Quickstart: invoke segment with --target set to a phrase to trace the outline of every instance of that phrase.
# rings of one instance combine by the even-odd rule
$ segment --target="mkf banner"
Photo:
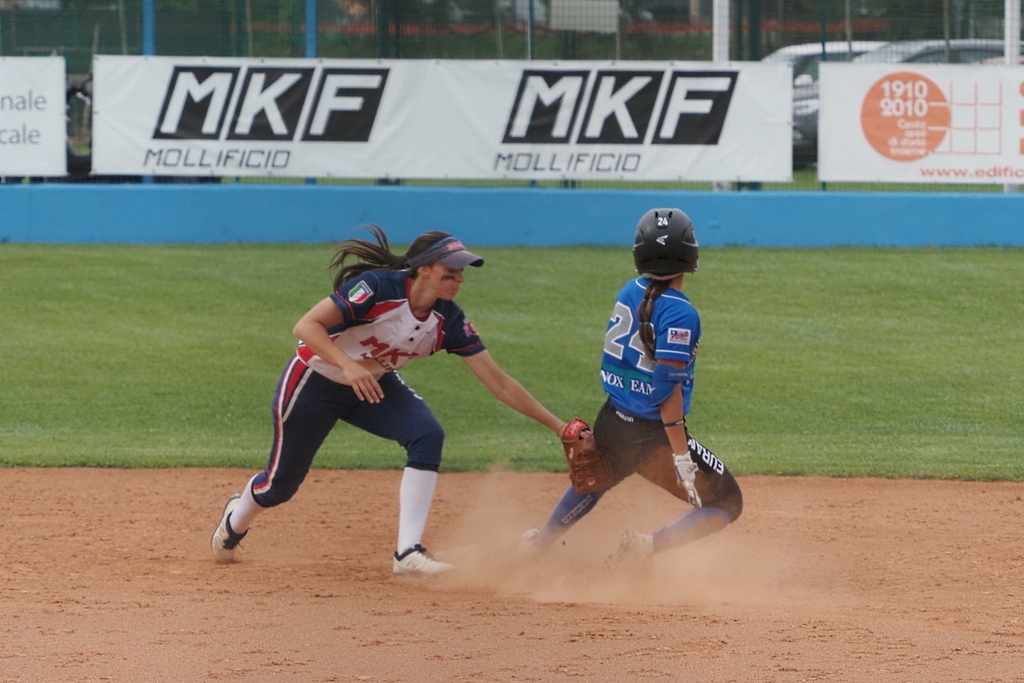
[[[243,59],[220,58],[96,56],[94,63],[93,167],[97,173],[116,174],[386,178],[782,181],[791,178],[791,76],[786,66],[751,63],[714,65],[710,63]]]
[[[819,177],[826,181],[882,181],[886,182],[1024,184],[1024,67],[993,65],[886,64],[822,64],[819,133]]]
[[[2,57],[0,61],[0,176],[66,176],[67,149],[65,85],[65,63],[63,57]]]

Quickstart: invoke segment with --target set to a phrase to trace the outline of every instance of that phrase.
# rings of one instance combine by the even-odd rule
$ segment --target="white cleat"
[[[639,533],[633,530],[627,530],[623,534],[618,551],[608,559],[608,565],[613,568],[618,567],[641,567],[649,561],[654,552],[653,535]]]
[[[393,574],[396,576],[423,577],[441,575],[454,569],[453,565],[437,561],[422,545],[418,544],[400,554],[396,550],[393,560]]]
[[[542,531],[538,528],[531,528],[522,533],[519,539],[515,552],[515,558],[522,560],[531,560],[536,558],[547,548],[547,544],[542,541]]]
[[[237,548],[240,542],[245,536],[247,532],[239,534],[230,529],[229,515],[240,503],[241,495],[233,495],[226,501],[220,520],[211,537],[211,548],[215,562],[224,564],[234,562]]]
[[[528,551],[537,550],[539,547],[539,538],[543,532],[538,528],[531,528],[521,534],[519,542],[519,551]]]

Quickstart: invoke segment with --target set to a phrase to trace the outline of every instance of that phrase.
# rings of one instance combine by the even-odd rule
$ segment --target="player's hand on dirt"
[[[695,484],[698,467],[691,457],[689,453],[684,454],[673,454],[674,465],[679,483],[686,491],[690,503],[695,507],[701,507],[702,503]]]

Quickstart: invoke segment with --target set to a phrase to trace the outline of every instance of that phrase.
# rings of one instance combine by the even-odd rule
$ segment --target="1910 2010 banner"
[[[969,65],[926,64],[822,64],[819,148],[819,178],[828,181],[873,181],[923,183],[1024,184],[1024,67],[989,64]]]

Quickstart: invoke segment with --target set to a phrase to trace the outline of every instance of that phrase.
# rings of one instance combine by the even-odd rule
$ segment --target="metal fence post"
[[[305,58],[316,59],[318,50],[317,39],[318,20],[317,15],[317,0],[306,0],[305,5]]]
[[[1021,33],[1021,0],[1005,0],[1004,10],[1005,14],[1004,37],[1005,42],[1006,64],[1015,66],[1019,64],[1021,53],[1020,49]]]
[[[749,26],[748,35],[748,58],[752,61],[759,61],[762,57],[762,44],[761,35],[762,13],[762,6],[763,0],[748,0],[748,22]]]
[[[1021,14],[1021,0],[1004,0],[1004,32],[1006,64],[1010,66],[1018,66],[1020,62]],[[1015,184],[1003,186],[1003,193],[1016,193],[1020,187]]]
[[[142,55],[155,55],[155,35],[156,31],[155,8],[155,0],[142,0]]]
[[[389,29],[391,9],[389,0],[379,0],[376,4],[377,8],[378,58],[391,58],[391,50]]]
[[[821,58],[822,62],[827,61],[827,48],[826,44],[828,36],[827,35],[827,0],[820,0],[820,17],[821,39]],[[827,191],[827,183],[823,181],[821,184],[821,191]]]
[[[534,50],[534,3],[538,0],[528,0],[528,22],[526,34],[527,52],[527,60],[533,60],[535,55]],[[538,184],[534,178],[529,181],[529,187],[535,188]]]
[[[317,0],[306,0],[305,5],[305,57],[311,59],[316,59],[318,50],[317,41],[318,18],[317,20]],[[307,177],[304,184],[313,185],[317,184],[317,179],[314,177]]]
[[[527,60],[533,60],[535,55],[534,38],[534,24],[535,20],[534,7],[535,0],[528,0],[528,21],[526,37],[527,39]]]
[[[819,0],[820,20],[820,36],[822,60],[823,62],[826,58],[827,52],[826,41],[827,43],[827,0]]]
[[[762,14],[762,6],[763,0],[747,0],[748,4],[747,8],[748,12],[748,49],[747,56],[750,61],[759,61],[762,57],[762,43],[761,36]],[[763,185],[759,182],[749,182],[744,184],[744,187],[749,190],[760,190]]]
[[[730,0],[714,0],[712,12],[712,29],[713,33],[712,42],[713,63],[723,63],[729,61],[730,15]]]
[[[712,13],[712,61],[716,64],[723,64],[729,61],[730,33],[730,0],[713,0]],[[730,191],[730,182],[716,181],[713,184],[713,191],[717,192]]]
[[[156,21],[155,0],[142,0],[142,55],[147,56],[152,56],[156,54],[155,47]],[[142,177],[143,184],[150,184],[154,182],[154,175],[146,175]]]
[[[244,35],[247,24],[245,20],[245,3],[235,0],[233,4],[234,8],[234,56],[239,57],[246,56]]]

